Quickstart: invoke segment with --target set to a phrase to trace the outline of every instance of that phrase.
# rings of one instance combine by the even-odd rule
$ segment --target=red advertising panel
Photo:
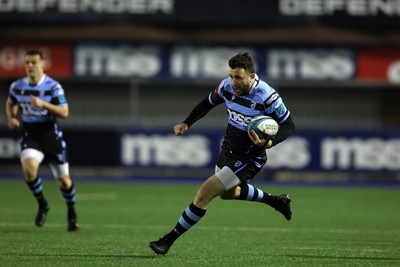
[[[357,79],[361,81],[385,81],[391,83],[400,83],[400,48],[381,48],[360,48],[358,58],[357,64],[358,72]]]
[[[49,75],[56,78],[67,78],[72,76],[72,46],[68,44],[51,44],[51,45],[35,43],[12,43],[4,44],[0,44],[0,77],[15,78],[20,77],[25,75],[24,62],[24,56],[26,51],[31,48],[39,49],[44,51],[46,63],[45,72]]]

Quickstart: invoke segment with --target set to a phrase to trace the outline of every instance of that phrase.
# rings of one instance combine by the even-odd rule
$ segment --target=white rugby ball
[[[254,130],[259,137],[261,138],[265,137],[265,130],[266,132],[266,136],[271,137],[275,136],[279,129],[279,125],[272,117],[266,116],[257,116],[252,119],[248,125],[248,130]]]

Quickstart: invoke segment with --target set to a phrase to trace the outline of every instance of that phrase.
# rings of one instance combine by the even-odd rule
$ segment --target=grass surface
[[[77,209],[81,230],[77,233],[67,233],[66,228],[66,207],[54,181],[44,181],[44,191],[51,208],[45,226],[41,228],[34,227],[33,220],[37,209],[36,202],[23,181],[4,181],[0,182],[0,266],[194,266],[325,266],[400,266],[400,189],[372,188],[298,187],[258,185],[260,189],[275,194],[289,192],[292,197],[293,218],[289,223],[279,213],[263,204],[243,201],[232,201],[214,200],[204,218],[177,241],[166,256],[156,256],[148,247],[148,242],[157,239],[169,231],[176,223],[184,209],[190,204],[199,184],[153,184],[77,183]]]

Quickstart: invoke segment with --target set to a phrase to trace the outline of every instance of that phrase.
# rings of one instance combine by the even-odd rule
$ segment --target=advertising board
[[[179,137],[174,136],[169,129],[162,129],[155,132],[135,129],[127,130],[76,130],[64,130],[68,146],[71,165],[80,166],[106,166],[130,168],[150,168],[154,169],[173,168],[190,168],[197,169],[208,168],[213,169],[218,155],[223,136],[223,131],[210,130],[204,131],[193,130],[187,135]],[[357,172],[400,172],[400,139],[396,133],[381,130],[372,132],[362,132],[346,131],[336,132],[332,131],[326,132],[298,131],[286,141],[268,150],[268,162],[265,168],[271,171],[293,171],[297,172],[308,171],[329,172],[334,171]],[[19,142],[15,132],[7,131],[0,131],[0,165],[11,164],[18,164]]]

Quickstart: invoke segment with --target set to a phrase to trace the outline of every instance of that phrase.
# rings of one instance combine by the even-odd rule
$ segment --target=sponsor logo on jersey
[[[274,113],[276,114],[278,118],[280,118],[286,113],[287,109],[283,102],[279,102],[281,103],[278,103],[276,107],[274,108],[276,108]]]
[[[245,126],[249,123],[252,118],[253,117],[247,116],[245,115],[229,109],[229,108],[227,109],[228,115],[230,119],[231,120],[239,125]]]
[[[64,104],[67,103],[65,96],[66,95],[60,95],[58,96],[59,102],[60,104]]]
[[[27,115],[27,116],[31,115],[38,116],[45,116],[49,113],[47,109],[42,108],[32,107],[30,103],[28,102],[21,102],[20,105],[22,112],[23,115]]]

